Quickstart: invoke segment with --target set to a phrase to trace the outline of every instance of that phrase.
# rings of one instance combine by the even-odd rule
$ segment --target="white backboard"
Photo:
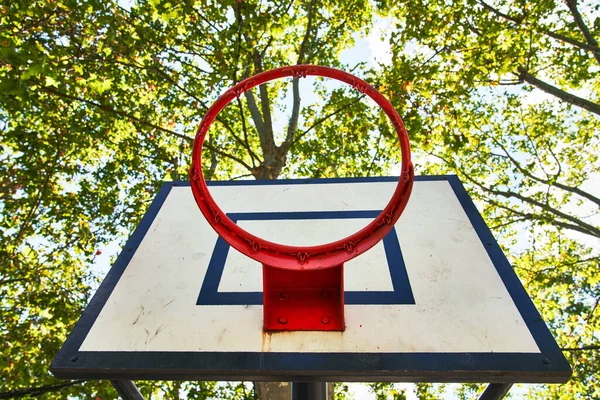
[[[59,377],[133,379],[213,379],[371,381],[563,382],[570,376],[570,368],[510,266],[458,179],[453,176],[417,177],[409,204],[390,234],[374,248],[345,265],[345,308],[346,328],[344,332],[299,332],[265,333],[262,329],[262,266],[234,250],[216,234],[198,210],[189,187],[184,183],[166,183],[54,362],[51,370]],[[378,215],[393,193],[397,178],[368,178],[358,179],[216,182],[210,185],[211,194],[231,219],[247,230],[266,239],[284,244],[315,245],[339,239],[360,229]]]

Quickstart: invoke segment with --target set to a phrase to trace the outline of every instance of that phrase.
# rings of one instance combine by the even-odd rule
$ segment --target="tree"
[[[568,385],[532,389],[531,394],[543,398],[571,397],[577,393],[587,398],[598,397],[597,354],[599,285],[597,281],[600,197],[597,190],[600,117],[598,100],[600,56],[597,40],[599,33],[598,5],[594,2],[559,1],[488,1],[476,0],[441,2],[433,0],[415,4],[379,2],[379,6],[390,11],[396,26],[390,36],[393,58],[391,65],[384,67],[383,85],[398,96],[396,105],[417,117],[408,120],[408,130],[417,133],[416,142],[421,155],[421,173],[454,172],[465,182],[510,257],[514,267],[554,332],[575,370],[575,376]]]
[[[187,179],[193,134],[205,111],[220,93],[248,75],[282,65],[308,63],[343,67],[365,77],[391,99],[406,123],[421,173],[456,171],[461,175],[510,255],[516,269],[559,338],[576,370],[576,378],[567,386],[531,389],[540,397],[569,396],[568,392],[597,397],[598,280],[598,254],[588,240],[597,240],[598,223],[584,211],[597,212],[598,196],[591,185],[598,169],[598,19],[591,21],[599,7],[593,3],[543,1],[539,2],[427,1],[418,4],[378,1],[376,10],[397,22],[390,34],[391,64],[368,70],[366,65],[341,65],[338,54],[371,29],[374,7],[367,0],[290,2],[243,0],[182,2],[140,1],[125,9],[116,1],[74,0],[11,1],[0,9],[1,220],[0,280],[1,331],[4,338],[0,396],[42,394],[45,398],[116,396],[108,384],[95,382],[57,382],[48,373],[49,362],[79,315],[97,279],[89,270],[102,244],[126,237],[140,219],[162,179]],[[203,159],[207,179],[345,176],[385,174],[397,164],[395,137],[383,114],[353,89],[326,85],[322,80],[294,80],[263,85],[226,107],[210,130]],[[243,384],[139,382],[143,394],[175,397],[183,391],[190,398],[221,396],[244,398],[253,396]],[[426,397],[429,386],[420,385],[420,393]],[[546,101],[535,100],[543,91]]]
[[[40,0],[33,3],[16,1],[2,6],[0,47],[0,107],[2,126],[2,221],[0,228],[3,243],[1,279],[2,333],[6,339],[2,352],[2,396],[22,396],[34,393],[53,399],[68,396],[116,396],[110,386],[93,382],[57,383],[48,373],[49,362],[81,312],[96,278],[88,271],[103,244],[128,234],[143,214],[153,193],[164,178],[187,179],[192,133],[207,108],[219,93],[245,76],[283,64],[306,63],[337,65],[336,55],[353,42],[353,34],[367,30],[370,23],[370,4],[365,1],[312,2],[304,4],[237,1],[172,4],[158,1],[140,2],[125,10],[117,2]],[[343,103],[350,91],[319,92],[326,100],[323,109],[300,110],[300,81],[292,81],[293,107],[283,140],[279,144],[271,113],[285,85],[263,86],[223,111],[206,144],[207,178],[220,179],[245,175],[273,179],[282,172],[290,149],[301,144],[331,117],[357,104],[355,94],[350,104]],[[169,397],[184,389],[189,397],[206,398],[220,388],[210,384],[141,383],[142,394],[158,393]],[[365,131],[360,140],[369,141]]]

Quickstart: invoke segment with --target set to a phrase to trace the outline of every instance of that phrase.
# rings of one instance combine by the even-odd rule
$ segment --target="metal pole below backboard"
[[[144,398],[138,389],[133,381],[121,380],[111,380],[111,383],[117,391],[123,400],[144,400]]]
[[[292,400],[327,400],[327,382],[292,382]]]
[[[478,400],[498,400],[503,399],[513,385],[512,383],[491,383],[487,387]]]

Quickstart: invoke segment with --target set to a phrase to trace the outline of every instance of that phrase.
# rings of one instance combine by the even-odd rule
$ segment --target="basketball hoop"
[[[566,383],[572,374],[570,365],[457,175],[414,177],[403,123],[387,100],[362,80],[335,69],[310,66],[295,66],[262,73],[235,86],[216,101],[202,121],[195,142],[190,182],[165,182],[49,367],[58,379],[108,379],[124,399],[141,398],[134,384],[130,380],[183,380],[292,381],[292,397],[315,398],[324,394],[325,382],[344,381],[379,382],[491,382],[480,399],[501,399],[513,383]],[[402,174],[399,180],[394,177],[208,182],[212,192],[229,214],[223,213],[209,193],[201,171],[202,143],[212,121],[227,103],[250,88],[278,77],[328,76],[350,84],[374,99],[394,122],[402,152]],[[375,223],[341,241],[310,247],[281,245],[257,238],[236,226],[237,220],[278,238],[298,238],[311,243],[326,242],[331,234],[355,225],[358,219],[375,218]],[[410,217],[393,227],[413,190],[419,201],[411,202]],[[356,261],[344,277],[342,264],[365,251],[381,238],[382,242]],[[382,203],[376,194],[394,192],[394,197],[379,216]],[[259,271],[253,259],[262,263],[263,294],[256,285]],[[286,220],[290,229],[273,234],[280,222]],[[318,220],[326,221],[329,231],[313,228]],[[311,207],[311,201],[319,196],[326,200]],[[246,256],[230,251],[230,244]],[[197,205],[207,220],[200,218]]]
[[[411,160],[408,135],[400,117],[389,101],[373,87],[363,80],[348,73],[333,68],[309,65],[296,65],[263,72],[240,82],[221,95],[209,109],[200,124],[195,137],[190,175],[191,188],[198,207],[214,230],[233,247],[245,255],[263,264],[263,290],[264,330],[344,330],[343,301],[343,264],[370,249],[389,233],[405,208],[410,196],[414,179],[414,172]],[[209,192],[202,172],[202,150],[204,141],[210,126],[220,111],[230,102],[252,88],[273,80],[286,77],[300,78],[307,76],[322,76],[342,81],[373,99],[386,113],[398,135],[402,157],[401,172],[397,186],[388,204],[374,220],[361,230],[343,239],[316,246],[291,246],[268,241],[251,234],[232,221],[218,206]]]

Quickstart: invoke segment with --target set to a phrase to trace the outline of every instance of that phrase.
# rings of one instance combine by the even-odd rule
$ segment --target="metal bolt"
[[[321,322],[324,324],[328,324],[330,322],[330,318],[325,316],[326,317],[322,317]]]
[[[78,356],[74,356],[71,358],[71,362],[76,362],[79,358]]]
[[[282,316],[278,317],[278,322],[281,324],[286,324],[288,321],[286,317]]]
[[[546,358],[545,357],[542,361],[542,363],[548,365],[550,364],[550,360]]]
[[[280,295],[280,299],[287,299],[288,297],[288,293],[286,292],[281,292]]]

